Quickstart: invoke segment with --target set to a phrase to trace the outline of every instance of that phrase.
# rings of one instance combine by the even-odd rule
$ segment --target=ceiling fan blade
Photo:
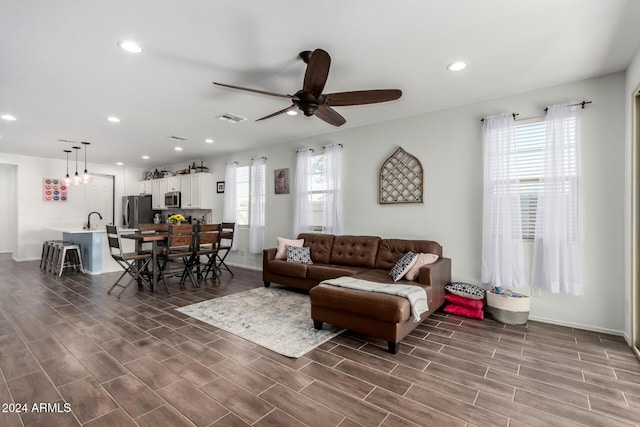
[[[227,84],[215,82],[211,82],[216,85],[234,89],[257,93],[271,96],[282,97],[290,99],[295,98],[295,96],[291,95],[280,94],[271,92],[254,89]]]
[[[325,99],[324,103],[331,106],[345,106],[369,104],[384,102],[395,100],[400,98],[402,94],[402,91],[397,89],[383,89],[379,90],[369,90],[357,91],[334,93],[325,95]]]
[[[346,119],[333,109],[325,104],[318,107],[314,114],[315,116],[328,123],[335,126],[340,126],[346,123]]]
[[[259,121],[267,119],[284,113],[285,113],[298,107],[294,104],[292,104],[292,105],[286,108],[266,116],[260,118],[255,121]]]
[[[325,51],[321,49],[315,49],[311,55],[308,61],[307,67],[304,78],[303,86],[303,90],[312,94],[317,98],[321,95],[327,80],[331,61],[329,54]]]

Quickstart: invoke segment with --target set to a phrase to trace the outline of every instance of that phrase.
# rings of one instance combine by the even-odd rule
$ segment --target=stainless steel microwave
[[[181,206],[181,194],[178,190],[173,192],[169,192],[165,193],[165,207],[170,208],[180,208]]]

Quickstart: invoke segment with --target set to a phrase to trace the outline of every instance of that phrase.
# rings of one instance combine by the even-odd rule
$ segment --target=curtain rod
[[[336,145],[342,148],[344,146],[340,143],[336,143],[338,144],[330,144],[323,146],[323,149],[329,147],[336,146]]]
[[[240,164],[236,161],[231,161],[233,162],[228,162],[226,163],[227,165],[232,164],[236,164],[236,165]]]
[[[512,113],[513,119],[516,120],[516,117],[520,115],[519,113]],[[483,118],[482,117],[481,122],[483,122],[486,120]]]
[[[308,148],[306,149],[299,149],[296,151],[297,153],[301,152],[308,151],[314,152],[314,149],[312,148]]]
[[[252,160],[263,159],[266,161],[267,159],[267,157],[263,156],[259,156],[261,157],[252,158]]]
[[[591,101],[584,101],[584,100],[581,102],[573,104],[569,104],[568,106],[582,106],[582,109],[584,109],[586,104],[590,104],[593,102]],[[544,110],[545,114],[547,112],[549,107],[546,107]]]

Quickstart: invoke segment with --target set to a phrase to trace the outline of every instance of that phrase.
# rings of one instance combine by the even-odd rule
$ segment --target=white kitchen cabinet
[[[152,190],[152,185],[153,181],[151,180],[144,180],[146,181],[142,181],[138,182],[138,194],[144,194],[142,195],[152,194],[153,188]]]
[[[180,177],[181,205],[182,209],[213,209],[213,195],[215,191],[213,175],[208,173],[197,173],[193,174],[183,175]]]
[[[155,210],[162,209],[166,209],[165,202],[165,193],[167,192],[168,184],[168,178],[158,179],[152,180],[152,208]]]
[[[170,192],[177,191],[181,191],[181,176],[173,176],[167,178],[167,191]]]

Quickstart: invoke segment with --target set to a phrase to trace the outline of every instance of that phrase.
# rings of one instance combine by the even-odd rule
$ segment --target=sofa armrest
[[[263,274],[268,271],[268,262],[275,259],[276,249],[277,248],[271,248],[269,249],[264,249],[263,252]]]
[[[274,260],[277,249],[275,248],[270,248],[268,249],[264,249],[263,252],[263,260]]]
[[[421,267],[419,271],[419,283],[432,286],[436,288],[442,288],[451,282],[451,259],[447,258],[439,258],[436,262]]]

